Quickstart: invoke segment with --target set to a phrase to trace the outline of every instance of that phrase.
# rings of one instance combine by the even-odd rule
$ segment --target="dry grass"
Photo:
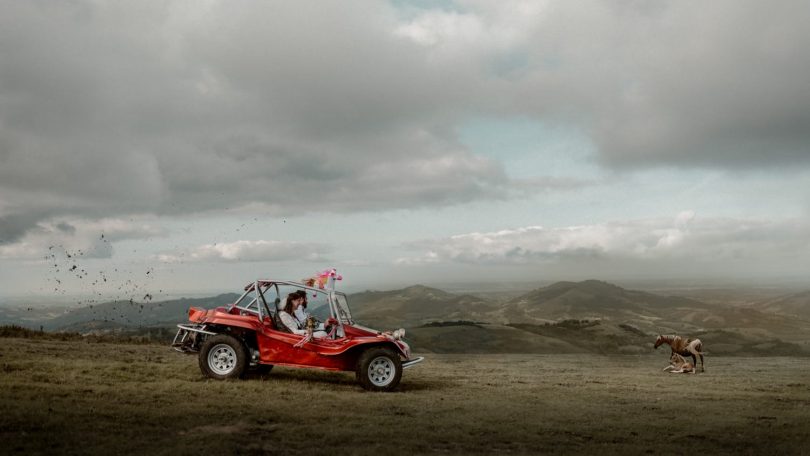
[[[100,343],[0,337],[0,452],[30,454],[76,453],[87,454],[349,454],[490,454],[494,453],[633,454],[803,454],[810,445],[810,382],[806,358],[708,358],[706,374],[674,375],[661,372],[669,353],[639,356],[557,355],[432,355],[424,364],[405,372],[399,392],[384,394],[366,393],[355,384],[353,374],[276,368],[270,375],[229,383],[203,380],[193,357],[177,354],[165,346]]]

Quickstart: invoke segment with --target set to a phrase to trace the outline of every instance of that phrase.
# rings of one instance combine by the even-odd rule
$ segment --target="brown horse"
[[[699,357],[700,360],[701,372],[705,371],[704,366],[703,349],[702,342],[698,339],[685,339],[675,335],[658,335],[654,347],[656,349],[661,345],[665,343],[670,345],[672,353],[675,353],[682,356],[691,357],[693,361],[693,365],[697,366],[697,358]]]
[[[695,368],[694,364],[687,361],[684,357],[673,352],[670,359],[670,365],[662,369],[665,371],[669,370],[671,374],[672,373],[682,373],[695,374]]]

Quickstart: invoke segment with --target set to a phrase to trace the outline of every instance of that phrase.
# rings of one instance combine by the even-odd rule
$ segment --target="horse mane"
[[[655,345],[656,348],[664,343],[666,343],[670,345],[671,346],[677,336],[673,335],[658,335]]]

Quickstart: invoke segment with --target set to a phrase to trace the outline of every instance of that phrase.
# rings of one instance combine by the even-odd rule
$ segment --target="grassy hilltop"
[[[96,342],[83,338],[62,340],[47,334],[34,338],[0,337],[0,440],[5,454],[342,454],[586,454],[682,454],[697,451],[706,454],[803,454],[810,445],[810,382],[807,378],[807,360],[796,358],[709,357],[704,375],[664,374],[666,353],[640,356],[556,355],[430,355],[422,365],[405,372],[401,385],[394,393],[367,393],[355,384],[353,374],[276,368],[267,376],[223,383],[202,378],[194,357],[173,352],[166,345]]]

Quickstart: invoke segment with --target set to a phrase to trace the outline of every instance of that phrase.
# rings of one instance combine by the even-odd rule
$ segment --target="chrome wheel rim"
[[[208,358],[208,365],[213,372],[218,375],[226,375],[232,372],[235,368],[237,359],[235,350],[230,345],[224,344],[218,344],[209,351]]]
[[[372,384],[379,387],[383,387],[389,385],[394,379],[396,372],[396,367],[393,361],[389,358],[381,355],[380,357],[374,358],[369,365],[368,370],[368,377]]]

